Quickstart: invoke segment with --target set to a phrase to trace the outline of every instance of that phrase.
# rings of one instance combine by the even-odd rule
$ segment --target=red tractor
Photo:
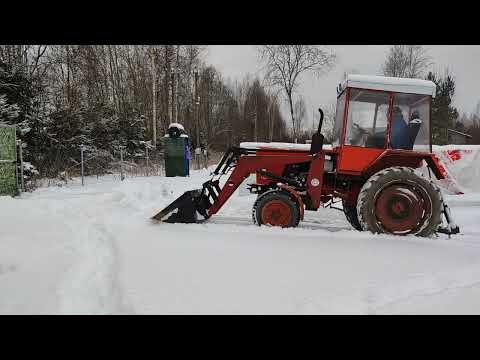
[[[323,113],[319,108],[321,117],[318,130],[313,136],[311,144],[300,146],[285,144],[281,146],[273,144],[233,147],[227,151],[213,173],[212,179],[204,183],[202,189],[188,191],[152,218],[172,223],[179,222],[185,223],[198,222],[198,214],[206,219],[217,213],[244,180],[251,174],[256,174],[256,182],[249,185],[250,192],[258,194],[252,213],[254,224],[287,227],[296,227],[303,218],[305,210],[316,211],[321,206],[334,208],[333,203],[342,202],[342,209],[348,221],[355,229],[387,234],[429,236],[436,232],[454,234],[459,232],[439,189],[431,179],[423,176],[417,169],[425,166],[438,179],[443,179],[441,166],[431,149],[431,102],[437,88],[433,82],[424,80],[355,75],[348,75],[343,83],[337,89],[337,103],[331,148],[323,148],[324,137],[321,133]],[[219,182],[220,177],[230,172],[229,177],[221,189]]]

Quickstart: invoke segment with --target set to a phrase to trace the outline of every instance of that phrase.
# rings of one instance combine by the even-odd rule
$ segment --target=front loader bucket
[[[221,191],[219,184],[219,180],[209,180],[203,184],[202,189],[192,190],[186,192],[150,219],[171,223],[193,223],[202,222],[203,220],[198,221],[198,214],[202,215],[207,220],[210,216],[208,210],[217,200]],[[170,214],[169,218],[165,218]]]
[[[162,221],[170,223],[196,223],[198,218],[197,211],[198,211],[203,215],[207,213],[201,208],[201,190],[194,190],[186,192],[154,216],[152,218],[153,220]],[[170,216],[166,218],[169,214]]]

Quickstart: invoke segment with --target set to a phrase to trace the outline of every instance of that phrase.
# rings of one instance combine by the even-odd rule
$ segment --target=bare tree
[[[277,87],[282,89],[289,105],[293,131],[294,138],[297,138],[297,131],[296,120],[294,112],[293,96],[299,84],[299,76],[304,73],[310,72],[318,76],[322,74],[333,66],[335,59],[335,55],[319,46],[307,45],[262,45],[257,48],[261,59],[265,64],[266,75],[265,76],[271,86]]]
[[[427,54],[427,50],[422,46],[418,45],[393,45],[390,49],[385,62],[382,67],[382,71],[385,76],[412,78],[419,78],[423,76],[428,67],[432,64],[431,57]]]
[[[273,139],[274,130],[275,126],[275,116],[276,118],[278,111],[279,113],[278,101],[279,91],[278,89],[275,91],[269,91],[267,92],[268,102],[267,115],[268,113],[268,139],[271,143]]]
[[[333,140],[333,135],[335,122],[336,110],[336,104],[335,102],[331,102],[322,108],[324,113],[324,118],[322,126],[322,133],[325,137],[325,141],[331,143]]]
[[[296,101],[294,107],[294,114],[296,121],[295,125],[294,138],[294,142],[297,142],[296,134],[299,134],[302,129],[302,125],[304,120],[306,116],[306,106],[304,98],[301,95]]]

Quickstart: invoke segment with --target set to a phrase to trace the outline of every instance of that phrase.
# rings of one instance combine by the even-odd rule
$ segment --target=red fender
[[[289,192],[296,200],[299,206],[300,212],[300,218],[303,222],[304,216],[304,204],[302,199],[300,195],[291,187],[287,185],[282,184],[278,187],[284,190]]]

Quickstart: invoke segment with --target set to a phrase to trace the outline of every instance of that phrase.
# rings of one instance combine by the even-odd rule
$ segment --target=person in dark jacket
[[[409,138],[408,137],[408,126],[404,119],[403,114],[400,108],[397,105],[393,110],[392,120],[391,139],[391,145],[393,149],[405,149],[408,143]]]

